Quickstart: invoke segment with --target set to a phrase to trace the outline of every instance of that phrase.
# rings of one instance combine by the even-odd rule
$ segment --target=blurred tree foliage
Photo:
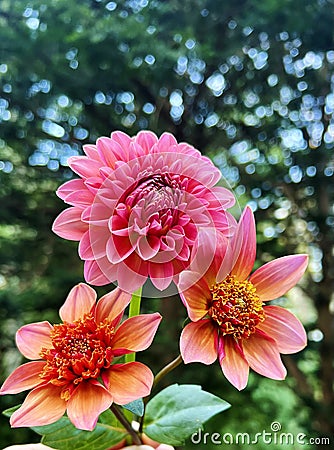
[[[301,285],[280,301],[296,312],[308,329],[309,347],[299,355],[284,358],[290,375],[284,384],[252,376],[248,389],[239,395],[223,378],[218,366],[207,367],[195,366],[171,375],[171,381],[201,383],[233,404],[231,409],[207,426],[209,430],[226,433],[270,431],[270,422],[280,419],[284,432],[304,432],[309,436],[333,436],[334,298],[334,193],[334,121],[334,70],[333,0],[241,0],[230,2],[215,0],[118,0],[72,0],[0,0],[0,189],[1,201],[0,224],[0,334],[1,374],[3,378],[21,362],[12,342],[16,329],[24,323],[39,320],[57,321],[57,310],[71,286],[82,279],[82,267],[74,244],[54,237],[50,229],[53,219],[64,206],[53,193],[59,184],[72,176],[66,163],[69,156],[80,154],[82,145],[119,128],[131,134],[147,128],[159,134],[166,130],[173,132],[179,140],[186,140],[210,156],[221,169],[226,183],[234,190],[242,207],[248,202],[256,213],[259,245],[258,264],[288,253],[307,252],[310,256],[309,270]],[[177,353],[177,341],[183,315],[161,340],[159,366]],[[7,419],[1,419],[2,444],[33,441],[34,437],[26,430],[9,431]],[[166,316],[175,314],[175,307],[165,301],[161,306]],[[1,399],[2,409],[17,403],[17,397]],[[165,352],[168,343],[171,355]],[[242,448],[235,443],[230,448]]]

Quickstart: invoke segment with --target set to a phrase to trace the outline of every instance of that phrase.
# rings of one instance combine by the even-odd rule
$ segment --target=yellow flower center
[[[64,386],[62,397],[68,400],[71,390],[83,380],[94,379],[98,378],[102,369],[110,367],[114,355],[111,346],[111,341],[114,334],[114,328],[107,319],[104,322],[97,324],[92,314],[86,314],[83,318],[72,323],[65,323],[54,326],[54,329],[51,335],[52,345],[51,349],[42,349],[40,356],[46,363],[40,376],[43,380],[58,386]]]
[[[220,283],[215,284],[211,289],[212,299],[212,303],[209,311],[209,315],[218,326],[220,331],[223,335],[231,335],[238,339],[247,339],[251,334],[255,332],[256,326],[260,323],[264,321],[265,317],[262,302],[256,293],[256,289],[252,283],[246,280],[241,282],[237,280],[235,276],[229,275],[225,280]]]

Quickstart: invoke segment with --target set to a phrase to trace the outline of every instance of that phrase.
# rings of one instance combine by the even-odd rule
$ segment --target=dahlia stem
[[[180,354],[177,357],[160,370],[154,378],[152,389],[161,381],[161,379],[174,369],[180,365],[183,361],[183,360]],[[145,414],[142,415],[140,422],[140,427],[139,429],[141,433],[142,431]],[[146,405],[148,402],[150,397],[149,396],[144,399],[144,410],[146,409]]]
[[[183,361],[181,355],[177,355],[179,356],[176,358],[168,364],[158,372],[154,379],[153,386],[153,387],[165,376],[174,369],[180,365]]]
[[[132,317],[136,316],[140,314],[140,308],[142,291],[142,287],[141,287],[133,293],[129,308],[129,318]],[[136,353],[125,354],[125,362],[131,362],[135,361],[136,355]]]
[[[141,439],[137,433],[132,427],[130,423],[124,415],[120,408],[116,405],[113,403],[110,407],[110,409],[120,423],[121,423],[131,436],[133,444],[137,445],[141,445],[142,443]]]

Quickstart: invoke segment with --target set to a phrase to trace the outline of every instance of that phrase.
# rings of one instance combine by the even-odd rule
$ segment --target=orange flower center
[[[74,387],[84,380],[98,378],[102,369],[110,367],[113,357],[113,352],[111,348],[111,341],[114,334],[114,328],[107,319],[98,324],[95,321],[93,314],[85,314],[83,318],[72,323],[65,323],[54,326],[54,329],[51,335],[52,343],[52,348],[48,349],[42,349],[40,355],[46,362],[43,371],[40,375],[43,380],[58,386],[69,387],[64,390],[61,397],[68,399],[71,391]],[[68,386],[72,384],[72,389]]]
[[[264,321],[265,317],[262,302],[256,293],[256,289],[252,283],[246,280],[241,282],[237,280],[235,276],[229,275],[225,280],[220,283],[215,284],[211,289],[212,297],[212,303],[209,312],[209,316],[218,324],[220,332],[224,335],[232,335],[237,339],[247,339],[251,334],[255,332],[256,326],[260,323]]]

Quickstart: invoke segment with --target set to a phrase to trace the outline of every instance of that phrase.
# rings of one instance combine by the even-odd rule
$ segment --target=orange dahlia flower
[[[254,216],[251,209],[247,206],[241,218],[231,241],[223,236],[219,236],[217,248],[212,247],[217,240],[204,231],[200,237],[196,256],[189,271],[181,272],[178,287],[187,310],[191,322],[183,329],[180,340],[180,350],[185,363],[198,362],[211,365],[218,357],[224,375],[239,391],[246,386],[250,367],[261,375],[274,379],[285,379],[286,371],[279,354],[296,353],[306,346],[306,333],[301,323],[293,314],[282,307],[265,303],[283,295],[299,281],[307,267],[308,257],[303,254],[286,256],[272,261],[259,268],[251,275],[256,253],[256,236]]]
[[[26,325],[20,328],[16,335],[16,344],[23,356],[33,361],[21,365],[6,379],[0,390],[0,394],[14,394],[25,390],[32,389],[19,409],[15,411],[10,420],[12,427],[26,427],[47,425],[56,421],[66,412],[71,422],[79,429],[90,430],[94,428],[101,413],[110,407],[113,402],[122,405],[149,394],[153,383],[153,375],[150,369],[141,362],[115,363],[117,358],[125,354],[145,350],[151,343],[161,319],[160,313],[140,315],[130,318],[119,324],[125,310],[132,297],[118,288],[104,296],[96,303],[96,292],[88,285],[80,283],[71,290],[64,304],[60,309],[60,316],[63,323],[53,326],[47,321]]]

